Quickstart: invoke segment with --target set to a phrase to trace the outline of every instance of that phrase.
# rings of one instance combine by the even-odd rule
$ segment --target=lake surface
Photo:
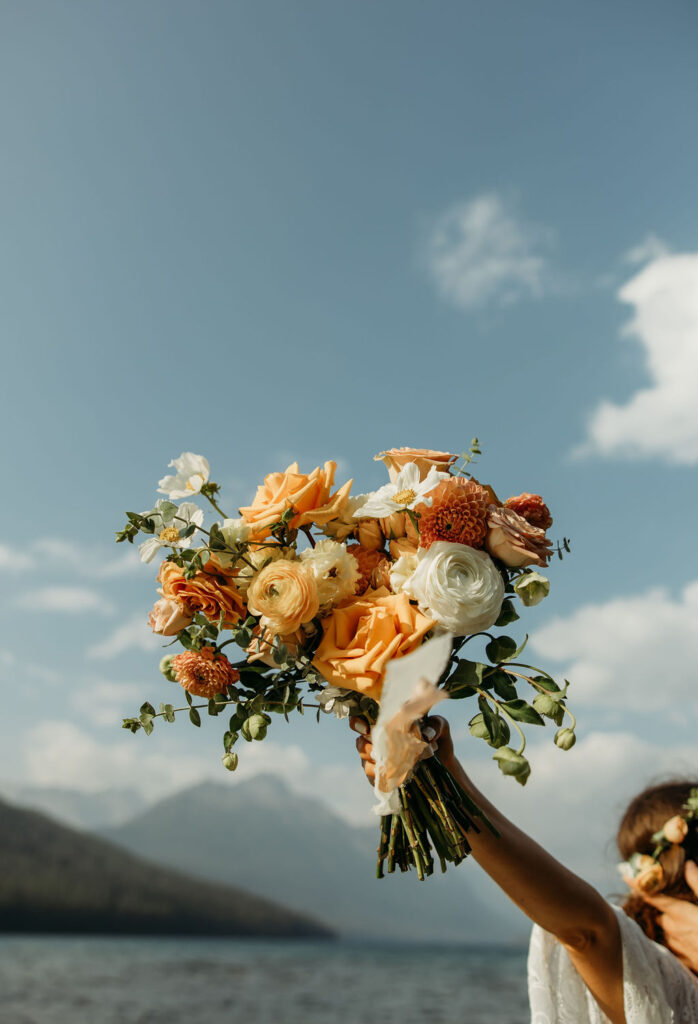
[[[218,939],[1,936],[0,941],[0,1021],[7,1024],[217,1024],[439,1024],[528,1024],[524,951],[384,946],[366,947],[340,942],[277,942]]]

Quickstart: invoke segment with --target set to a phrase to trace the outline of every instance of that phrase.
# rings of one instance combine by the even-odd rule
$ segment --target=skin
[[[429,718],[423,735],[437,747],[439,758],[488,817],[499,833],[499,839],[486,830],[468,835],[474,858],[509,897],[530,919],[555,936],[566,949],[576,969],[601,1008],[613,1024],[625,1024],[622,949],[619,925],[614,912],[596,890],[557,861],[546,851],[501,814],[476,788],[455,756],[448,723],[442,717]],[[375,774],[370,735],[363,719],[352,719],[350,723],[354,730],[363,733],[356,743],[367,777],[373,782]]]
[[[698,973],[698,906],[685,900],[661,895],[652,896],[641,894],[644,901],[661,911],[658,922],[663,931],[668,946],[681,962],[691,970]],[[686,861],[684,876],[689,887],[698,897],[698,866],[692,861]]]

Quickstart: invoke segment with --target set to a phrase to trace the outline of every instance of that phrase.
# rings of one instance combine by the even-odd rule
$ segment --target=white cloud
[[[150,629],[144,616],[139,616],[130,620],[113,630],[102,642],[92,645],[87,652],[87,657],[106,661],[130,650],[137,650],[152,652],[162,643],[162,638],[154,635]]]
[[[83,717],[102,727],[119,727],[123,718],[134,716],[145,698],[143,693],[144,683],[115,681],[96,677],[88,678],[78,688],[72,691],[70,699],[73,706]],[[174,688],[179,696],[179,687]]]
[[[680,706],[695,707],[696,677],[695,667],[698,662],[698,581],[692,581],[674,599],[665,588],[653,588],[642,594],[616,598],[602,603],[585,605],[567,617],[554,619],[535,632],[530,641],[532,648],[542,656],[563,663],[565,677],[571,679],[570,704],[593,705],[604,710],[628,708],[640,711],[670,712]]]
[[[696,399],[696,383],[698,379],[698,253],[658,255],[617,291],[618,299],[634,308],[633,317],[623,330],[623,335],[636,338],[642,347],[647,371],[651,383],[633,394],[624,405],[604,399],[590,417],[587,440],[576,451],[577,456],[596,454],[631,458],[650,457],[662,458],[672,463],[688,465],[698,463],[698,403]]]
[[[642,242],[626,251],[623,255],[623,262],[630,264],[642,264],[659,258],[668,254],[670,249],[667,243],[653,233],[649,233]]]
[[[444,213],[435,223],[428,240],[427,255],[429,271],[442,295],[459,307],[466,309],[493,302],[507,304],[528,297],[537,297],[543,293],[546,268],[544,253],[549,245],[549,232],[540,226],[522,223],[498,193],[484,193],[467,202],[458,203]]]
[[[40,612],[47,612],[67,614],[79,614],[89,612],[94,612],[104,615],[111,615],[114,607],[98,593],[86,588],[63,586],[47,587],[25,592],[18,597],[16,605],[19,609],[33,613]]]

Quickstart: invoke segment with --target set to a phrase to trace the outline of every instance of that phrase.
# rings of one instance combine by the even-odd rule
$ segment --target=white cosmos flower
[[[157,510],[162,506],[170,504],[161,499],[156,504],[154,514],[150,516],[155,526],[155,534],[140,545],[139,550],[141,561],[149,563],[162,547],[186,547],[191,546],[191,537],[182,538],[181,534],[186,530],[189,525],[202,526],[204,518],[204,512],[193,503],[189,502],[182,503],[172,516],[163,517],[163,513]]]
[[[189,497],[200,492],[203,485],[208,482],[210,475],[210,468],[208,460],[204,457],[190,452],[183,452],[180,457],[171,461],[168,466],[176,468],[176,475],[168,475],[159,481],[158,492],[166,494],[173,500]]]
[[[354,518],[382,518],[406,509],[412,509],[418,504],[431,505],[432,499],[425,496],[443,480],[448,478],[448,474],[438,471],[432,467],[424,480],[420,481],[420,471],[415,463],[408,463],[400,471],[395,479],[367,496],[367,501],[353,511]]]
[[[403,586],[403,591],[419,604],[420,609],[434,618],[453,635],[461,636],[485,630],[494,624],[500,613],[505,591],[503,579],[487,553],[462,544],[437,540],[427,550],[419,549],[417,566],[412,576]]]
[[[250,528],[246,521],[241,518],[225,518],[220,527],[221,533],[225,542],[232,548],[236,547],[247,542],[250,534]],[[216,561],[224,568],[229,567],[233,564],[234,554],[229,551],[215,551]]]

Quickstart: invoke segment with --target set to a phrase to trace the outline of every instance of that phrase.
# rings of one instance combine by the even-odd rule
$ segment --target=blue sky
[[[4,155],[0,168],[2,326],[6,369],[0,413],[9,493],[0,556],[6,631],[2,646],[1,778],[97,787],[125,782],[159,793],[218,770],[219,725],[132,738],[118,724],[145,699],[167,700],[172,692],[156,672],[158,652],[143,623],[153,597],[153,574],[110,545],[124,510],[149,508],[168,461],[185,449],[207,454],[230,508],[247,501],[260,477],[297,457],[306,469],[333,457],[363,492],[384,482],[373,452],[401,443],[460,450],[477,434],[484,447],[482,473],[502,494],[540,490],[552,508],[557,534],[573,538],[573,555],[552,567],[552,597],[527,618],[539,662],[571,674],[571,703],[580,707],[580,744],[563,762],[549,735],[535,756],[523,815],[555,844],[548,806],[561,777],[576,811],[599,808],[599,838],[618,805],[652,772],[695,766],[695,518],[698,417],[692,397],[698,377],[698,143],[693,132],[698,14],[691,3],[492,3],[340,2],[149,3],[5,3],[0,16],[0,114]],[[342,799],[355,819],[367,804],[344,727],[330,721],[274,731],[273,742],[241,750],[248,769],[287,772],[298,788]],[[475,743],[466,748],[482,785],[512,807],[519,796]],[[574,830],[563,855],[581,857]],[[471,709],[452,708],[460,732]]]

